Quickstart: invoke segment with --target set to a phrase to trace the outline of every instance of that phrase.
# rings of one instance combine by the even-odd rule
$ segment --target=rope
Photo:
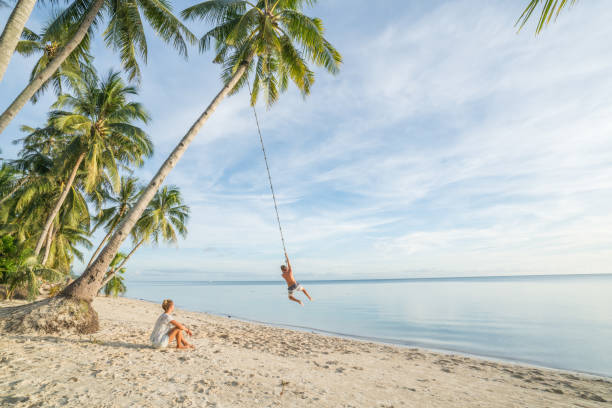
[[[272,195],[278,225],[283,248],[285,255],[287,252],[285,242],[280,220],[276,198],[274,190],[270,171],[266,152],[262,135],[256,110],[254,105],[251,105],[254,115],[256,123],[260,141],[265,163],[269,181],[270,188]],[[252,98],[252,94],[250,84],[247,79],[248,90]]]

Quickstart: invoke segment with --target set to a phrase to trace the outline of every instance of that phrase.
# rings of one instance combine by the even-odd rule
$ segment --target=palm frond
[[[549,24],[553,17],[556,19],[564,8],[569,7],[575,4],[577,0],[531,0],[515,24],[519,26],[519,31],[523,28],[539,5],[542,3],[542,10],[536,26],[536,35],[540,33],[545,26]]]

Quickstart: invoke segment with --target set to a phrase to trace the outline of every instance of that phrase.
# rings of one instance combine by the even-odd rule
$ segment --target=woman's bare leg
[[[187,342],[184,338],[183,336],[182,338],[182,345],[186,348],[190,348],[195,349],[195,346],[192,344]]]
[[[183,345],[184,341],[182,330],[179,330],[178,334],[177,335],[177,349],[186,349],[187,347]]]
[[[181,330],[175,327],[168,332],[168,344],[171,344],[173,340],[177,339],[177,343],[178,341],[177,337]]]
[[[168,332],[168,344],[172,343],[175,339],[177,344],[176,348],[179,349],[195,348],[194,346],[185,341],[181,330],[175,327]]]

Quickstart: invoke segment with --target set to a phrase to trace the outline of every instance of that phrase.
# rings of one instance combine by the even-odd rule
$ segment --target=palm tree
[[[125,285],[123,276],[115,274],[106,284],[104,287],[104,292],[106,296],[112,295],[110,296],[116,297],[121,294],[123,294],[127,291],[127,287]],[[121,275],[125,272],[125,268],[123,268],[118,271]]]
[[[44,83],[36,93],[32,96],[32,102],[36,103],[40,95],[52,84],[57,95],[61,94],[66,86],[72,88],[76,82],[80,81],[82,76],[87,75],[93,75],[93,69],[91,65],[93,57],[89,54],[90,40],[91,35],[86,35],[84,39],[60,66],[47,82]],[[34,66],[30,75],[30,81],[34,80],[39,73],[47,66],[61,48],[68,40],[69,31],[65,30],[61,31],[58,38],[53,38],[45,33],[37,34],[30,30],[25,28],[22,34],[21,39],[17,45],[16,52],[25,57],[40,54],[40,57]]]
[[[16,270],[16,261],[19,256],[19,249],[13,236],[8,235],[2,235],[0,238],[0,285],[8,284],[9,278]]]
[[[35,5],[37,0],[19,0],[12,12],[0,37],[0,82],[1,82],[6,71],[6,69],[18,43],[20,36],[31,13]],[[0,6],[3,4],[0,1]]]
[[[142,215],[137,224],[132,230],[132,238],[134,242],[134,246],[128,255],[124,256],[120,264],[115,269],[111,268],[107,274],[102,284],[104,287],[113,277],[118,270],[121,269],[139,247],[146,242],[151,241],[157,245],[161,241],[171,243],[176,243],[178,238],[177,234],[185,237],[187,233],[186,223],[189,217],[190,208],[184,204],[178,187],[174,186],[165,186],[157,192]]]
[[[7,163],[3,163],[0,169],[0,206],[7,200],[22,186],[24,182],[23,178],[19,179],[19,174],[16,168],[11,165]]]
[[[49,210],[49,201],[55,196],[58,185],[53,173],[54,157],[65,144],[64,138],[46,129],[35,129],[24,127],[30,134],[16,141],[24,143],[17,159],[8,162],[15,172],[13,187],[0,201],[0,234],[14,236],[20,244],[28,241],[33,234],[41,229],[42,225],[41,221]]]
[[[531,0],[517,21],[516,25],[519,25],[519,30],[522,29],[540,3],[543,3],[542,10],[536,28],[536,34],[539,34],[545,25],[549,24],[554,15],[555,21],[563,9],[576,3],[576,0]]]
[[[118,266],[126,256],[122,253],[118,252],[113,260],[109,266],[109,271],[107,275],[110,275],[103,286],[104,294],[107,296],[111,295],[115,297],[126,292],[127,289],[124,283],[124,279],[122,275],[125,273],[126,268]],[[120,275],[116,275],[117,271]]]
[[[0,234],[15,237],[23,248],[33,248],[36,242],[46,216],[52,209],[61,191],[57,180],[52,177],[38,177],[29,182],[3,207],[0,213]],[[88,206],[79,186],[76,182],[70,190],[58,215],[54,220],[44,242],[44,253],[42,257],[41,264],[67,273],[74,258],[83,259],[78,247],[92,247],[87,238],[89,234],[90,218]]]
[[[10,275],[8,281],[8,294],[7,298],[11,298],[15,289],[20,288],[26,289],[28,294],[27,298],[31,300],[35,299],[38,293],[41,281],[53,282],[58,280],[62,275],[57,271],[51,268],[47,268],[38,262],[37,257],[27,254],[26,250],[19,257],[15,272]]]
[[[90,223],[91,219],[87,203],[79,188],[73,186],[60,212],[51,226],[45,242],[45,251],[41,263],[48,267],[52,267],[68,275],[68,273],[75,257],[83,262],[83,254],[79,248],[91,248],[92,244],[87,238],[90,234]]]
[[[142,165],[144,157],[151,157],[153,149],[151,141],[144,131],[131,123],[138,121],[147,123],[150,117],[139,103],[129,101],[128,96],[138,94],[134,87],[125,85],[117,72],[110,72],[105,80],[100,81],[96,78],[91,78],[75,88],[74,95],[65,94],[60,96],[54,107],[69,107],[70,111],[57,110],[50,113],[50,121],[58,130],[75,136],[67,147],[63,159],[63,170],[70,173],[63,185],[62,193],[57,200],[53,209],[48,215],[33,253],[38,256],[53,222],[73,185],[79,171],[83,171],[83,186],[86,191],[92,191],[105,176],[111,180],[115,189],[119,189],[118,164]]]
[[[308,94],[314,79],[313,73],[308,66],[308,61],[322,67],[331,73],[337,73],[341,62],[341,56],[323,36],[323,25],[320,19],[308,17],[299,12],[304,4],[313,4],[312,0],[293,0],[259,1],[255,4],[239,0],[211,0],[196,5],[183,11],[183,16],[210,21],[217,25],[200,39],[201,50],[207,50],[214,39],[216,54],[214,61],[223,65],[224,86],[178,144],[162,165],[141,195],[137,203],[127,214],[94,262],[85,270],[83,274],[62,292],[64,297],[91,300],[100,288],[109,264],[143,213],[168,174],[180,159],[201,128],[224,98],[248,83],[247,71],[254,75],[253,87],[256,91],[250,101],[255,104],[258,90],[262,87],[269,106],[277,100],[279,92],[286,90],[290,79],[304,95]]]
[[[53,205],[61,192],[58,175],[53,169],[53,163],[68,139],[65,135],[53,132],[48,127],[40,129],[25,128],[31,133],[18,141],[23,142],[23,147],[19,154],[19,158],[10,163],[19,173],[19,180],[16,184],[20,185],[16,192],[6,200],[0,211],[0,234],[16,239],[23,251],[33,247],[47,215],[53,209]],[[75,183],[68,194],[60,212],[52,224],[44,243],[45,249],[41,264],[68,274],[73,259],[82,257],[77,245],[83,247],[91,246],[86,237],[89,233],[90,220],[89,209],[79,184]]]
[[[108,14],[108,24],[104,32],[105,40],[108,46],[119,51],[123,66],[128,73],[131,80],[139,77],[139,69],[136,54],[139,53],[145,62],[147,57],[147,47],[145,31],[141,17],[141,13],[158,36],[167,43],[171,43],[182,55],[187,56],[187,43],[194,43],[196,39],[193,35],[172,13],[172,8],[169,0],[74,0],[45,31],[50,38],[63,38],[62,31],[67,31],[69,39],[48,63],[24,89],[0,116],[0,133],[2,133],[17,114],[45,83],[51,79],[53,75],[89,33],[91,28],[100,26],[104,13]],[[22,34],[20,28],[17,38]]]
[[[134,177],[128,177],[122,176],[119,192],[115,194],[113,191],[108,192],[104,191],[103,194],[106,201],[110,202],[110,206],[101,210],[96,219],[96,224],[92,230],[92,234],[99,226],[104,225],[105,229],[107,233],[93,254],[87,266],[91,264],[111,235],[115,228],[130,208],[135,204],[140,193],[140,189],[138,185],[138,179]]]
[[[49,126],[37,129],[26,126],[22,126],[22,130],[30,133],[25,137],[14,141],[14,143],[22,143],[23,147],[20,152],[18,159],[10,161],[10,165],[15,171],[14,175],[15,177],[12,189],[7,192],[3,191],[0,200],[0,205],[3,204],[21,189],[26,188],[28,183],[37,182],[48,183],[53,164],[53,157],[66,147],[66,136],[53,127]]]

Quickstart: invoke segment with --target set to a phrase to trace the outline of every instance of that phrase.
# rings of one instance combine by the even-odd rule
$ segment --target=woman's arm
[[[175,320],[171,320],[170,323],[171,324],[172,324],[180,330],[182,330],[186,332],[187,334],[192,335],[192,334],[191,330],[187,328],[179,322]]]

